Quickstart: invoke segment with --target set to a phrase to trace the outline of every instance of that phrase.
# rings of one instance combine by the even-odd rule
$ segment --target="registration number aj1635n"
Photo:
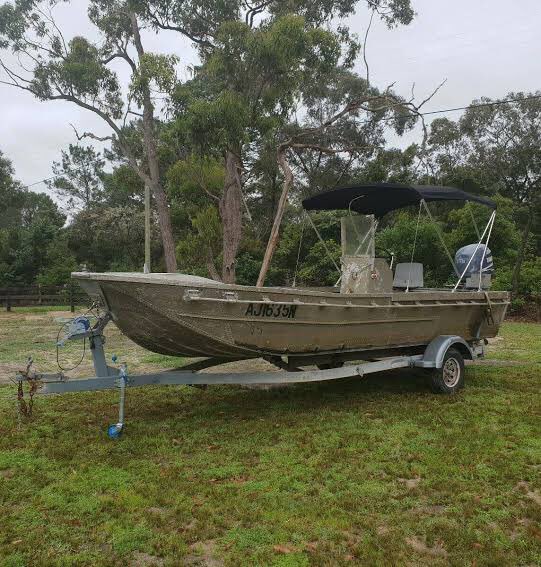
[[[244,316],[284,318],[295,318],[297,306],[296,305],[276,304],[259,304],[249,303]]]

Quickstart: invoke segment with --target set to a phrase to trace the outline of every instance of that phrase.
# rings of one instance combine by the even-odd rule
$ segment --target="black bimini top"
[[[470,194],[460,189],[452,187],[421,185],[410,185],[395,183],[372,183],[345,187],[327,191],[306,199],[302,203],[305,210],[334,210],[347,209],[364,214],[373,214],[378,218],[393,210],[417,204],[422,200],[427,202],[436,201],[470,201],[480,203],[495,210],[496,204],[490,199]]]

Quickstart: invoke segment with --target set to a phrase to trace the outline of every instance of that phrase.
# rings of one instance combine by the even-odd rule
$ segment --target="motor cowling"
[[[470,244],[459,249],[455,255],[455,264],[459,273],[462,274],[466,268],[467,265],[468,267],[464,275],[467,278],[475,274],[493,274],[494,268],[492,254],[489,248],[482,244],[477,247],[477,244]],[[483,261],[482,271],[481,269],[481,261]]]

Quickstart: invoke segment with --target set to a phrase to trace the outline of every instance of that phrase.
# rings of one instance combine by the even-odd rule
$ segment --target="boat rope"
[[[62,324],[59,329],[56,338],[56,360],[57,366],[61,372],[70,372],[78,368],[83,362],[86,355],[87,345],[87,339],[83,338],[83,344],[81,356],[77,363],[73,366],[69,368],[64,368],[60,362],[60,334],[67,329],[69,333],[69,327],[76,318],[68,321]],[[97,302],[93,302],[89,308],[80,317],[94,317],[99,321],[99,308]]]
[[[428,206],[426,202],[422,198],[421,203],[424,207],[434,227],[442,245],[451,264],[456,275],[460,275],[459,274],[452,256],[446,244],[442,234],[439,229],[439,227],[437,223],[433,217]]]
[[[71,322],[72,321],[65,323],[59,328],[56,339],[56,360],[57,366],[61,372],[70,372],[78,368],[82,363],[85,357],[86,353],[86,338],[83,339],[83,343],[82,352],[80,357],[77,363],[73,366],[69,368],[64,368],[60,362],[60,334],[68,327]]]
[[[453,288],[452,292],[456,292],[457,289],[465,275],[471,264],[480,246],[483,242],[486,233],[490,225],[490,231],[495,218],[496,212],[495,209],[491,215],[479,240],[474,251],[461,274],[459,274],[459,278],[458,280]],[[488,238],[485,245],[488,246]],[[482,270],[482,263],[481,268]]]
[[[341,271],[329,250],[324,240],[321,236],[317,228],[308,213],[305,213],[305,214],[312,226],[316,234],[323,245],[326,252],[335,267],[339,274],[341,274]]]
[[[296,262],[293,281],[292,283],[292,287],[296,288],[296,281],[297,277],[301,251],[302,247],[304,232],[305,223],[305,219],[303,218],[301,226],[301,232],[300,236],[298,249]]]
[[[418,233],[420,222],[421,215],[422,211],[422,205],[424,202],[423,198],[419,204],[419,209],[418,213],[413,246],[411,256],[407,283],[405,292],[409,292],[409,288],[411,279],[412,266],[415,252]]]
[[[471,219],[477,235],[477,238],[480,238],[481,235],[480,234],[477,223],[476,223],[472,208],[471,202],[469,201],[468,200],[466,205],[470,213]]]

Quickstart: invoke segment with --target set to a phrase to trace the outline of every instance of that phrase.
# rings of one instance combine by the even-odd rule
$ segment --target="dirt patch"
[[[530,491],[526,492],[525,496],[534,502],[539,506],[541,507],[541,494],[535,491]]]
[[[5,384],[11,384],[17,372],[25,369],[24,361],[20,363],[0,363],[0,385]]]
[[[188,555],[183,558],[183,564],[187,566],[202,567],[223,567],[224,563],[223,560],[217,557],[217,546],[214,540],[209,540],[207,541],[197,542],[190,546],[190,549],[196,553]]]
[[[130,567],[158,567],[164,565],[164,560],[158,557],[146,553],[136,552],[129,564]]]
[[[69,311],[48,311],[46,314],[47,317],[52,318],[72,318],[78,314],[76,313],[72,313],[68,310]]]
[[[416,477],[411,479],[400,478],[396,479],[401,483],[404,484],[407,489],[410,490],[417,488],[421,480],[421,478],[420,477]]]
[[[441,542],[436,542],[433,547],[429,547],[425,542],[420,539],[416,537],[411,537],[406,539],[406,543],[415,551],[420,554],[433,556],[434,557],[447,557],[447,552],[444,548]]]
[[[162,517],[167,515],[169,511],[165,508],[161,507],[150,507],[146,510],[148,514],[155,516]]]

